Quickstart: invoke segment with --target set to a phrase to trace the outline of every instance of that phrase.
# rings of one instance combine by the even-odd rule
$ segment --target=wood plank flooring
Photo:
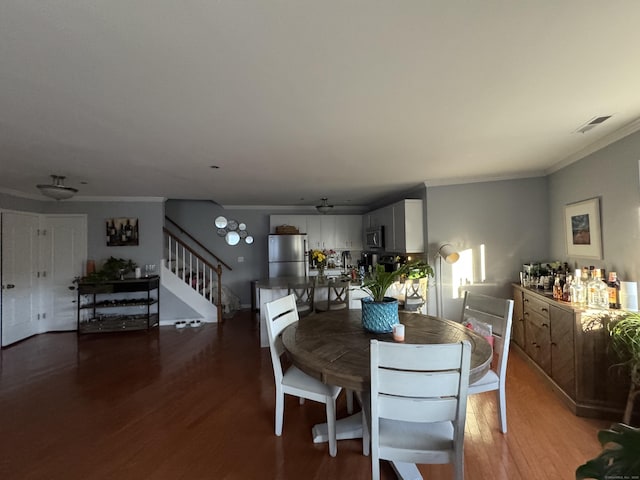
[[[222,325],[205,325],[197,329],[165,327],[151,331],[78,336],[74,333],[55,333],[39,335],[0,351],[0,479],[60,479],[231,479],[370,479],[370,458],[361,456],[361,442],[354,440],[338,441],[338,457],[330,458],[326,444],[314,445],[311,440],[311,425],[324,421],[324,406],[310,402],[300,405],[291,396],[286,399],[283,437],[274,436],[274,384],[268,349],[259,349],[259,332],[255,314],[243,310]],[[470,396],[465,443],[465,477],[472,480],[495,479],[573,479],[576,466],[600,452],[595,433],[612,422],[575,417],[556,397],[516,353],[509,360],[507,396],[509,433],[499,433],[494,393]],[[448,479],[453,475],[450,466],[419,466],[425,479]],[[382,479],[396,478],[390,467],[383,462]],[[347,414],[343,396],[338,405],[338,417]]]

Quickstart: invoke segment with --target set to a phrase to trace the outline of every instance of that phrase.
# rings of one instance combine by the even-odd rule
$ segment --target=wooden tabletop
[[[327,384],[335,385],[357,391],[369,390],[370,384],[370,339],[393,342],[392,334],[376,334],[365,331],[361,324],[361,310],[342,310],[315,314],[304,318],[286,328],[282,334],[282,340],[292,362],[303,371]],[[455,322],[421,314],[399,311],[400,323],[405,324],[405,343],[420,344],[443,343],[454,343],[467,339],[471,344],[471,361],[470,384],[480,378],[488,371],[492,356],[492,351],[488,342],[481,336]]]

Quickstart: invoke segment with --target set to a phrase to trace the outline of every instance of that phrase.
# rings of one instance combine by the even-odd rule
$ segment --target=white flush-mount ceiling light
[[[74,196],[78,191],[77,189],[70,187],[65,186],[63,183],[65,176],[51,175],[52,179],[52,184],[38,184],[37,187],[43,195],[57,200],[68,199]]]
[[[322,214],[325,214],[333,210],[333,205],[329,205],[327,200],[329,199],[325,198],[320,199],[322,200],[321,204],[316,206],[317,211]]]

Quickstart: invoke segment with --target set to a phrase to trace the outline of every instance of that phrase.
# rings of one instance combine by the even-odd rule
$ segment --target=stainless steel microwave
[[[378,226],[376,227],[370,227],[366,229],[365,234],[366,249],[369,250],[384,249],[384,226]]]

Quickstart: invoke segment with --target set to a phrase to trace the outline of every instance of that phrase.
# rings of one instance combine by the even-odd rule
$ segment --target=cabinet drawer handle
[[[549,325],[546,323],[542,323],[541,326],[543,327],[547,327],[548,329]]]
[[[548,312],[548,309],[546,308],[541,308],[541,311],[544,312]]]
[[[529,299],[525,298],[524,301],[525,303],[529,303]]]

